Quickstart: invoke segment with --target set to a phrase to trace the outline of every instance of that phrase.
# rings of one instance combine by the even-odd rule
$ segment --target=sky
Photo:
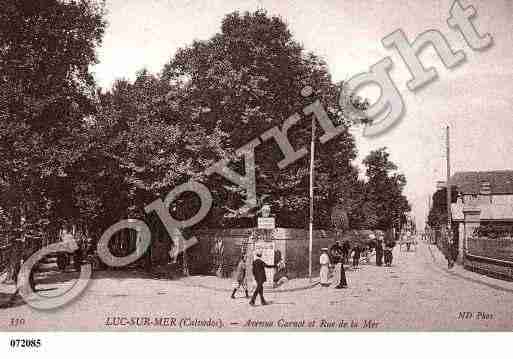
[[[390,74],[402,97],[406,111],[402,120],[388,132],[373,138],[364,137],[358,127],[354,131],[359,153],[358,164],[371,150],[386,146],[391,154],[391,160],[395,162],[408,181],[405,192],[412,206],[412,213],[418,225],[423,227],[428,209],[428,199],[436,189],[436,182],[446,178],[445,127],[450,126],[451,172],[513,169],[513,0],[459,0],[463,7],[473,5],[478,15],[471,20],[480,34],[490,33],[494,44],[485,51],[475,51],[469,48],[460,33],[448,27],[447,20],[453,0],[321,0],[317,1],[219,0],[107,0],[108,25],[102,46],[98,51],[100,63],[92,68],[100,87],[110,88],[116,78],[134,79],[136,72],[145,68],[157,74],[178,48],[188,45],[195,39],[207,39],[219,31],[222,18],[229,12],[264,9],[271,15],[279,15],[289,26],[296,41],[326,61],[334,81],[348,79],[361,72],[368,72],[371,65],[389,56],[394,64]],[[397,50],[384,48],[380,39],[401,28],[410,41],[423,32],[430,29],[438,30],[446,37],[454,51],[461,50],[466,54],[466,62],[452,69],[446,69],[431,47],[425,48],[419,55],[425,67],[435,66],[439,78],[415,92],[410,92],[405,84],[411,77]],[[377,98],[379,91],[371,88],[366,93],[373,99]]]

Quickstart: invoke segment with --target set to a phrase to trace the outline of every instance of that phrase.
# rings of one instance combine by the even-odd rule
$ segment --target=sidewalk
[[[195,287],[225,292],[231,292],[234,287],[233,279],[225,278],[220,278],[213,276],[189,276],[191,277],[186,277],[179,280],[179,284]],[[266,287],[264,284],[264,290],[267,292],[273,292],[277,293],[284,292],[291,292],[310,289],[318,285],[319,283],[319,278],[312,278],[312,282],[307,278],[298,278],[289,280],[278,287],[274,288]],[[247,283],[250,288],[252,283]]]
[[[193,276],[174,279],[159,279],[153,278],[132,276],[128,275],[120,277],[115,276],[121,272],[113,272],[110,277],[108,272],[102,272],[100,277],[91,279],[87,291],[96,293],[97,295],[108,296],[122,296],[135,295],[150,296],[168,293],[177,287],[200,288],[220,292],[232,292],[234,283],[232,279],[228,278],[220,278],[213,276]],[[291,292],[306,290],[313,288],[319,284],[319,278],[313,278],[311,282],[308,278],[300,278],[296,279],[292,279],[275,288],[264,287],[266,292],[272,293]],[[46,283],[38,284],[37,288],[41,295],[48,290],[66,291],[74,285],[75,280],[67,280],[50,283]],[[14,293],[15,287],[13,283],[0,283],[0,291],[4,296]],[[251,282],[249,286],[251,290]]]
[[[513,293],[513,282],[506,281],[467,270],[461,264],[457,264],[451,269],[447,269],[447,261],[441,251],[434,245],[424,243],[422,246],[425,246],[429,251],[434,263],[442,270],[446,273],[453,276],[490,287],[491,288],[508,292]]]

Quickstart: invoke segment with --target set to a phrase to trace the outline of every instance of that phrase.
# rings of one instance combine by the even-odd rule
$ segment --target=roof
[[[480,216],[480,220],[484,221],[491,220],[509,221],[513,221],[513,204],[479,204],[475,206],[481,210]],[[451,206],[451,212],[453,220],[458,221],[464,221],[464,216],[463,212],[464,204],[460,203],[453,203]]]
[[[505,170],[503,171],[471,172],[456,172],[451,178],[451,185],[457,186],[460,193],[467,194],[479,194],[482,182],[489,182],[491,191],[491,194],[513,194],[513,170]]]

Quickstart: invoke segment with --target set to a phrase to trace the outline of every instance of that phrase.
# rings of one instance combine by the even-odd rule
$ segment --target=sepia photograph
[[[0,0],[0,330],[8,340],[5,345],[15,351],[44,347],[40,336],[16,333],[97,332],[269,332],[359,332],[511,332],[513,328],[513,0],[69,0]]]

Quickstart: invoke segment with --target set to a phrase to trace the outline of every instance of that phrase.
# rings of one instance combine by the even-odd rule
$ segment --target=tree
[[[19,226],[19,219],[22,211],[28,222],[38,226],[42,223],[56,222],[56,206],[59,201],[63,204],[70,201],[68,188],[60,186],[68,175],[66,171],[83,153],[88,145],[78,140],[83,132],[87,117],[94,113],[94,80],[88,69],[90,65],[96,63],[95,48],[100,44],[105,27],[103,2],[88,0],[61,1],[55,0],[32,1],[28,0],[3,0],[0,12],[0,144],[0,169],[2,186],[11,194],[9,199],[2,197],[1,206],[8,208],[13,226]]]
[[[309,84],[315,91],[314,97],[320,99],[332,121],[336,124],[349,126],[348,116],[338,106],[338,86],[332,82],[328,69],[324,61],[311,53],[306,53],[300,44],[294,40],[285,22],[277,16],[268,16],[265,11],[260,10],[253,13],[230,13],[222,21],[221,32],[204,41],[194,41],[190,46],[180,49],[163,70],[163,78],[171,83],[180,84],[181,93],[185,95],[189,104],[199,112],[196,123],[208,133],[215,129],[230,135],[220,140],[225,151],[230,152],[258,137],[267,130],[275,126],[281,127],[284,120],[295,113],[302,114],[302,109],[314,99],[301,97],[301,89]],[[276,165],[283,157],[276,143],[269,141],[260,145],[256,154],[257,192],[261,197],[265,195],[272,206],[278,225],[289,227],[304,227],[308,216],[308,155],[282,170]],[[331,208],[337,204],[335,190],[339,181],[352,174],[351,161],[357,156],[353,137],[346,130],[335,139],[318,147],[316,155],[316,218],[316,226],[329,226]],[[239,189],[219,176],[212,176],[209,180],[210,188],[214,190],[215,213],[221,214],[241,206]],[[294,148],[309,147],[311,129],[310,118],[305,117],[289,129],[288,136]],[[223,223],[223,217],[216,219],[215,223]],[[240,164],[233,167],[241,171]]]
[[[447,188],[441,188],[434,193],[432,197],[432,206],[429,210],[428,219],[428,223],[431,228],[438,229],[442,226],[447,224],[448,215],[447,214]],[[455,203],[457,199],[458,195],[458,191],[457,186],[451,186],[451,203]]]
[[[207,132],[197,124],[200,110],[190,106],[188,101],[181,93],[179,87],[143,70],[138,73],[136,80],[132,83],[125,80],[118,80],[110,91],[100,96],[101,109],[92,122],[89,135],[92,142],[91,154],[95,156],[96,167],[94,173],[89,166],[88,172],[100,180],[110,180],[104,184],[112,190],[101,189],[95,195],[101,197],[102,211],[112,213],[99,226],[105,229],[112,224],[115,216],[116,221],[127,216],[134,218],[144,217],[143,207],[159,197],[163,197],[175,187],[191,179],[201,179],[200,175],[208,163],[218,159],[224,154],[218,143],[226,136],[217,129]],[[178,199],[171,210],[176,218],[190,218],[195,212],[196,200],[185,195]],[[112,194],[118,197],[116,201]]]
[[[404,175],[396,172],[397,167],[389,158],[389,154],[386,148],[381,148],[372,152],[364,159],[363,163],[366,167],[366,175],[368,180],[365,184],[365,199],[361,208],[365,219],[362,225],[368,228],[376,228],[384,230],[394,227],[399,229],[406,219],[405,214],[411,210],[411,208],[406,198],[402,193],[406,184],[406,179]]]

